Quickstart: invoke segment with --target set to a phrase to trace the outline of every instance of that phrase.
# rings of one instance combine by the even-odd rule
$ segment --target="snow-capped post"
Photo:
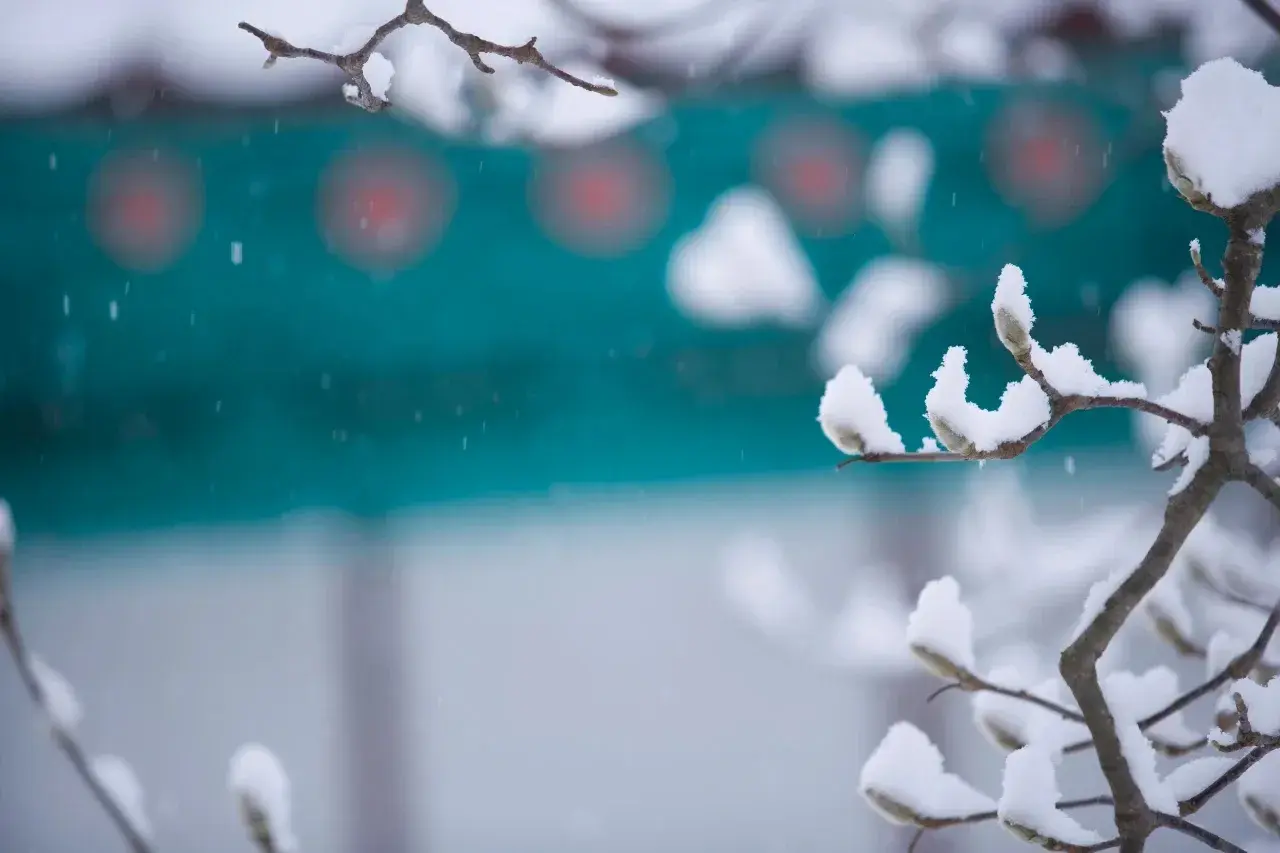
[[[359,49],[343,54],[296,46],[283,37],[242,21],[238,27],[261,40],[268,54],[263,68],[271,68],[279,58],[308,58],[335,66],[348,77],[342,92],[347,101],[370,112],[378,112],[390,106],[387,91],[394,73],[393,65],[377,49],[389,35],[407,26],[424,25],[437,29],[468,55],[476,69],[485,74],[494,74],[496,70],[483,59],[485,55],[498,56],[539,68],[573,86],[601,95],[616,96],[619,92],[610,84],[576,77],[547,60],[536,46],[536,36],[519,45],[502,45],[457,29],[446,20],[432,13],[421,0],[407,0],[404,11],[377,27]]]
[[[1135,566],[1123,566],[1090,589],[1078,624],[1062,649],[1055,678],[1038,685],[1003,669],[982,677],[972,646],[972,619],[951,577],[927,584],[909,621],[906,642],[926,667],[952,687],[974,694],[974,721],[1006,755],[1004,790],[992,811],[985,796],[942,768],[942,758],[915,727],[894,726],[864,769],[862,793],[888,819],[926,829],[995,819],[1017,836],[1046,849],[1076,853],[1107,849],[1140,853],[1155,830],[1171,828],[1225,852],[1243,849],[1187,820],[1215,795],[1242,778],[1240,798],[1258,825],[1280,834],[1280,798],[1275,795],[1280,743],[1280,679],[1266,658],[1280,622],[1280,589],[1242,597],[1203,569],[1201,591],[1238,604],[1262,594],[1270,604],[1249,603],[1250,612],[1267,615],[1250,640],[1234,636],[1198,640],[1173,567],[1226,483],[1244,482],[1280,510],[1280,486],[1250,457],[1244,425],[1258,419],[1280,420],[1280,352],[1276,332],[1280,301],[1257,285],[1267,226],[1280,206],[1280,91],[1230,58],[1205,63],[1183,80],[1180,100],[1168,111],[1164,155],[1170,181],[1189,204],[1224,221],[1229,234],[1219,279],[1205,269],[1198,241],[1191,244],[1191,263],[1219,305],[1214,325],[1197,324],[1215,337],[1211,357],[1187,371],[1173,391],[1155,400],[1139,383],[1107,381],[1069,342],[1046,351],[1032,336],[1034,317],[1023,273],[1011,264],[1000,273],[991,310],[996,332],[1024,375],[1006,388],[997,410],[984,410],[967,399],[966,350],[948,349],[925,401],[926,418],[945,451],[906,452],[871,381],[849,366],[828,383],[818,411],[824,433],[853,462],[987,460],[1018,457],[1069,413],[1121,406],[1164,419],[1167,433],[1151,463],[1156,470],[1178,468],[1155,540]],[[1139,605],[1158,632],[1183,654],[1206,658],[1206,681],[1182,693],[1171,670],[1159,667],[1140,676],[1121,671],[1099,678],[1098,661]],[[1059,802],[1055,768],[1066,755],[1093,750],[1110,794],[1071,804]],[[1218,726],[1205,738],[1182,721],[1182,711],[1205,696],[1219,696]],[[1080,804],[1111,805],[1115,835],[1098,833],[1077,823],[1063,809]],[[1161,778],[1154,755],[1180,756],[1210,743],[1224,753],[1244,752],[1242,759],[1193,760]]]

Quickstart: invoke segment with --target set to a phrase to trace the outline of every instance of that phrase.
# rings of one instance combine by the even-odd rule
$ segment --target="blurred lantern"
[[[353,266],[368,273],[386,274],[403,270],[420,260],[438,243],[454,209],[454,189],[448,174],[419,152],[401,149],[380,148],[345,153],[333,161],[322,176],[318,201],[318,215],[328,247]]]
[[[1099,127],[1092,117],[1074,108],[1054,103],[1023,101],[1009,106],[996,116],[988,131],[986,161],[994,186],[1005,202],[1024,211],[1037,223],[1051,227],[1065,224],[1090,206],[1102,192],[1107,168],[1107,158]]]
[[[861,217],[861,188],[866,148],[857,134],[843,123],[829,118],[806,117],[782,120],[766,130],[757,143],[753,158],[753,177],[776,197],[797,227],[812,236],[839,236],[852,230]]]
[[[630,140],[616,139],[589,148],[548,152],[535,170],[530,189],[530,203],[542,227],[551,238],[565,247],[584,255],[600,257],[614,257],[636,250],[654,236],[665,222],[669,201],[669,178],[665,165],[648,149]]]
[[[201,179],[195,167],[172,153],[150,150],[113,153],[104,159],[89,182],[88,223],[94,240],[119,266],[139,272],[158,272],[169,266],[187,249],[198,232],[203,212]]]

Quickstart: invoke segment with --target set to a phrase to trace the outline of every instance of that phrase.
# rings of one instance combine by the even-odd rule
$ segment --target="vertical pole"
[[[405,853],[409,851],[405,755],[410,752],[403,712],[404,649],[401,575],[395,564],[386,518],[358,519],[355,533],[345,550],[339,586],[338,614],[345,755],[344,777],[349,833],[345,849],[370,853]]]

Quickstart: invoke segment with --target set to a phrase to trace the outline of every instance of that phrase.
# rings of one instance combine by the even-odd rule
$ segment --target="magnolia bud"
[[[999,307],[994,314],[995,326],[1001,342],[1011,354],[1020,359],[1030,352],[1031,346],[1031,339],[1029,333],[1013,312],[1004,307]]]
[[[965,456],[972,454],[975,448],[971,442],[948,422],[939,416],[929,412],[927,417],[934,433],[937,438],[949,451]]]

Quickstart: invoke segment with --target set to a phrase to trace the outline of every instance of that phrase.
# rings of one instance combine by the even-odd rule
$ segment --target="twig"
[[[379,45],[392,33],[410,25],[426,25],[439,30],[453,43],[468,55],[476,69],[489,75],[496,72],[484,59],[485,54],[504,57],[518,63],[535,66],[571,85],[595,93],[608,96],[618,95],[617,90],[610,85],[588,81],[570,74],[547,60],[536,46],[536,36],[521,45],[502,45],[457,29],[447,21],[431,12],[421,0],[407,0],[405,11],[379,26],[360,49],[341,55],[299,46],[246,22],[240,22],[238,27],[260,39],[269,54],[264,67],[270,67],[280,58],[307,58],[333,65],[343,71],[355,89],[355,94],[348,94],[348,100],[370,112],[379,112],[391,103],[375,94],[365,75],[365,66]]]
[[[1242,0],[1245,6],[1252,11],[1277,34],[1280,34],[1280,13],[1275,9],[1265,0]]]
[[[988,692],[1031,704],[1057,715],[1067,721],[1083,723],[1084,719],[1080,713],[1057,703],[1045,699],[1026,690],[1010,688],[995,684],[970,674],[961,681],[951,682],[937,689],[927,697],[926,702],[930,702],[942,694],[955,689],[959,689],[965,692]]]
[[[141,836],[110,793],[105,789],[92,769],[83,749],[71,733],[58,726],[53,727],[53,739],[93,797],[104,811],[133,853],[151,853],[150,843]],[[9,650],[20,678],[31,700],[40,708],[46,708],[46,699],[40,682],[33,669],[10,599],[0,600],[0,631]]]
[[[1222,853],[1249,853],[1244,849],[1210,831],[1179,817],[1162,813],[1157,816],[1158,823],[1162,826],[1170,828],[1201,841],[1205,845]]]
[[[1230,768],[1203,789],[1192,796],[1179,802],[1179,811],[1182,816],[1188,816],[1198,811],[1215,796],[1233,783],[1249,769],[1269,753],[1275,747],[1260,746],[1253,749]]]

